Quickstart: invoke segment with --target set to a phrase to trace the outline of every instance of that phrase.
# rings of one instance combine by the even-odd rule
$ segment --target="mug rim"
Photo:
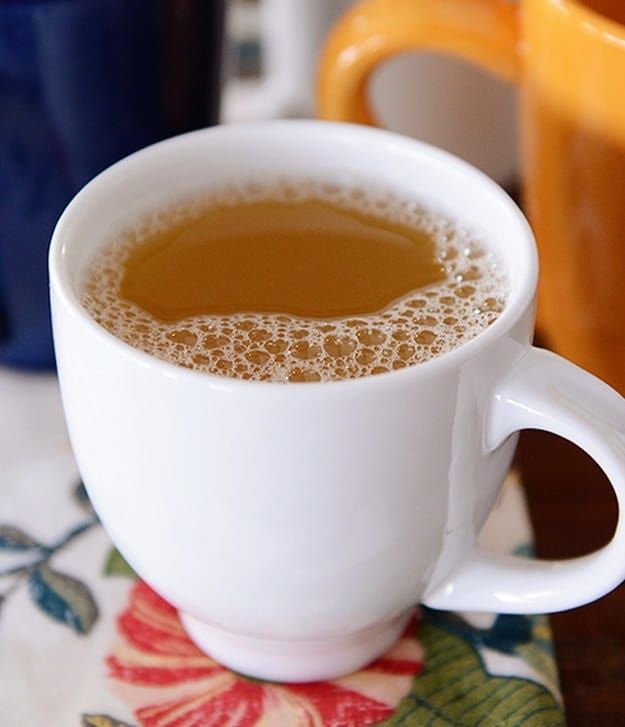
[[[51,293],[101,341],[117,349],[118,354],[140,367],[158,371],[169,379],[193,381],[223,391],[287,392],[291,395],[318,394],[321,387],[344,391],[390,383],[421,379],[434,375],[441,369],[459,367],[511,330],[531,305],[536,293],[538,274],[538,255],[534,235],[524,214],[508,194],[493,180],[469,163],[444,150],[421,141],[382,129],[353,124],[315,120],[289,119],[219,125],[181,134],[153,144],[125,157],[101,172],[83,187],[66,207],[54,228],[49,249],[49,273]],[[117,338],[93,319],[76,296],[69,278],[65,240],[75,215],[79,216],[84,197],[98,191],[98,187],[127,164],[135,164],[144,157],[151,156],[193,137],[200,142],[205,135],[228,135],[232,129],[251,132],[269,130],[279,134],[284,127],[299,129],[304,136],[308,130],[325,130],[330,135],[337,131],[360,135],[364,143],[399,145],[463,173],[495,196],[517,229],[517,238],[523,241],[523,253],[527,264],[525,278],[516,282],[517,290],[510,292],[503,311],[490,326],[462,344],[425,362],[379,374],[329,381],[307,382],[303,385],[286,385],[282,382],[239,379],[186,368],[158,358]],[[507,274],[513,278],[515,271],[507,269]]]

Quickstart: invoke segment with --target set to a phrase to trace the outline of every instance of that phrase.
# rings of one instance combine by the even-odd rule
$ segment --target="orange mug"
[[[625,0],[421,0],[365,0],[345,16],[331,33],[322,56],[318,90],[319,111],[323,118],[375,124],[367,99],[367,80],[378,64],[397,53],[418,50],[439,51],[466,58],[504,79],[519,82],[521,93],[521,146],[525,206],[538,239],[542,271],[539,293],[539,324],[552,347],[625,392]]]

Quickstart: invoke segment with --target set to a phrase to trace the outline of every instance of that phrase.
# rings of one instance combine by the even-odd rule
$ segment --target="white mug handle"
[[[476,547],[452,572],[445,582],[426,594],[423,600],[427,606],[443,610],[484,611],[503,613],[550,613],[582,605],[598,598],[612,590],[625,579],[625,523],[622,514],[625,503],[625,400],[617,392],[595,377],[559,356],[533,347],[515,366],[496,389],[486,423],[485,445],[488,450],[496,449],[513,433],[527,428],[549,431],[570,440],[589,454],[605,472],[615,492],[619,506],[619,519],[614,536],[608,545],[590,555],[561,561],[546,561],[489,553]]]
[[[355,0],[260,0],[258,6],[258,26],[263,54],[263,77],[256,82],[244,81],[232,81],[224,91],[224,120],[233,122],[286,117],[310,117],[314,115],[315,99],[315,77],[318,56],[326,35],[334,23]]]
[[[283,117],[311,115],[313,100],[312,77],[307,66],[316,56],[316,49],[311,48],[318,9],[319,0],[260,0],[258,4],[258,27],[263,57],[263,76],[257,81],[232,81],[226,88],[223,101],[225,120],[234,122]]]

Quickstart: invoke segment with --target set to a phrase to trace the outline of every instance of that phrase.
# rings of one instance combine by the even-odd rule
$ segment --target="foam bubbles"
[[[143,219],[135,228],[127,229],[98,254],[87,269],[82,294],[82,305],[99,324],[122,340],[150,354],[180,366],[224,376],[261,381],[288,382],[327,381],[378,374],[425,362],[457,347],[476,336],[496,320],[506,304],[507,280],[500,260],[473,234],[441,215],[432,213],[419,205],[388,194],[371,192],[358,187],[341,187],[332,184],[283,182],[273,185],[253,183],[227,189],[187,204],[177,204]],[[130,250],[155,231],[182,219],[194,219],[210,205],[237,205],[252,201],[269,200],[294,202],[313,198],[423,229],[433,235],[438,245],[438,256],[447,273],[445,281],[414,292],[377,314],[329,320],[307,319],[278,314],[248,314],[191,317],[176,323],[164,323],[119,296],[124,262]]]

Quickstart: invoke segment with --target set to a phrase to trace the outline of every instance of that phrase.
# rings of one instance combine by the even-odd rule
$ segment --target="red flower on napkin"
[[[317,727],[358,727],[374,724],[390,716],[410,687],[413,677],[423,669],[422,648],[414,637],[415,623],[410,625],[402,638],[387,654],[359,672],[337,680],[302,684],[279,684],[248,679],[221,666],[198,649],[187,636],[174,609],[141,581],[131,589],[129,605],[117,621],[122,641],[106,661],[120,697],[132,707],[139,722],[146,727],[259,727],[264,726]]]

